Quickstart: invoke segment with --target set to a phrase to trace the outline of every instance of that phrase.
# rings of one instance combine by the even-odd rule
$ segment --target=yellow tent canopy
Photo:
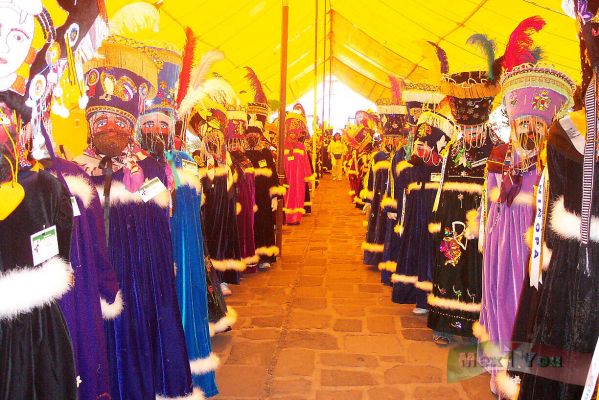
[[[474,48],[466,44],[467,38],[474,33],[483,33],[496,42],[498,55],[502,54],[511,32],[521,20],[534,15],[542,16],[547,23],[544,29],[534,36],[535,42],[543,48],[544,60],[579,81],[579,50],[574,21],[563,13],[560,0],[541,1],[535,0],[432,0],[425,1],[387,0],[356,1],[352,0],[328,0],[326,12],[324,6],[325,0],[320,0],[318,28],[318,80],[323,81],[323,67],[361,95],[373,101],[390,95],[389,74],[414,81],[426,81],[431,63],[422,56],[422,41],[427,40],[437,43],[446,50],[451,72],[486,68],[486,63],[482,55]],[[251,66],[262,81],[266,94],[272,99],[279,99],[280,38],[281,26],[281,0],[145,0],[157,6],[160,12],[160,36],[182,49],[185,40],[184,27],[189,26],[198,38],[197,57],[211,49],[219,49],[225,53],[225,60],[215,65],[215,71],[229,81],[242,95],[242,100],[250,100],[243,66]],[[314,85],[314,54],[315,0],[289,0],[289,55],[287,100],[290,104],[309,91]],[[109,0],[107,5],[109,17],[131,0]],[[323,49],[325,38],[327,47],[325,56]]]

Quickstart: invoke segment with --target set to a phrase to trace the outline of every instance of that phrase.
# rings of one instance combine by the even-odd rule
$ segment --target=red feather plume
[[[186,42],[183,54],[182,65],[179,80],[179,86],[177,96],[177,107],[180,106],[182,101],[185,97],[189,88],[190,77],[193,66],[195,54],[196,39],[192,30],[188,26],[185,28]]]
[[[254,102],[266,104],[269,103],[265,94],[261,83],[256,74],[252,68],[248,66],[244,67],[247,72],[245,76],[249,81],[251,86],[254,91]]]
[[[531,35],[539,31],[544,27],[545,23],[544,19],[539,16],[533,16],[522,21],[511,34],[503,58],[503,65],[506,70],[510,70],[519,65],[526,63],[534,63],[538,60],[536,56],[539,53],[532,47],[534,42]]]
[[[391,85],[392,98],[393,104],[401,104],[402,102],[402,94],[404,86],[404,84],[403,80],[397,78],[389,74],[389,78]]]

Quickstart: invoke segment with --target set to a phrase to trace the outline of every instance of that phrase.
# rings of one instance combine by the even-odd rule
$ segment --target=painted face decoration
[[[11,3],[7,4],[0,4],[0,90],[7,90],[12,86],[17,77],[17,71],[25,61],[28,55],[32,45],[34,34],[34,16],[30,14],[26,11]]]
[[[172,147],[172,135],[174,124],[174,119],[162,112],[154,112],[140,117],[141,136],[140,141],[141,147],[149,152],[154,156],[162,157],[165,150],[170,150]]]
[[[547,125],[545,121],[539,117],[529,116],[518,118],[512,122],[512,142],[517,149],[522,149],[528,152],[540,149],[541,145],[547,134]]]
[[[89,119],[90,132],[91,142],[93,146],[99,154],[113,157],[120,156],[132,139],[133,127],[131,123],[127,118],[111,112],[105,111],[99,111],[91,115]]]

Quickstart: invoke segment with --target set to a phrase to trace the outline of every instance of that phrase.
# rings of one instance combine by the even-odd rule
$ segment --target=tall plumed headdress
[[[247,78],[254,93],[254,101],[249,103],[247,107],[248,120],[248,126],[249,130],[260,132],[263,131],[267,121],[269,111],[268,100],[264,92],[262,84],[253,69],[249,67],[245,67],[247,74],[244,76]]]

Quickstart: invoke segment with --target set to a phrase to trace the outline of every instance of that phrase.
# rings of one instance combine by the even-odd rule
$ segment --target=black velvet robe
[[[0,400],[76,400],[76,374],[70,336],[64,318],[57,301],[69,288],[72,271],[68,263],[70,247],[73,213],[69,194],[59,180],[47,172],[19,172],[19,181],[25,189],[25,199],[6,220],[0,222],[0,287],[4,287],[0,296],[1,309],[0,318]],[[33,259],[29,236],[54,225],[57,230],[59,255],[37,266],[33,266]],[[12,290],[14,294],[9,300],[2,297]],[[9,304],[12,311],[4,309]]]

